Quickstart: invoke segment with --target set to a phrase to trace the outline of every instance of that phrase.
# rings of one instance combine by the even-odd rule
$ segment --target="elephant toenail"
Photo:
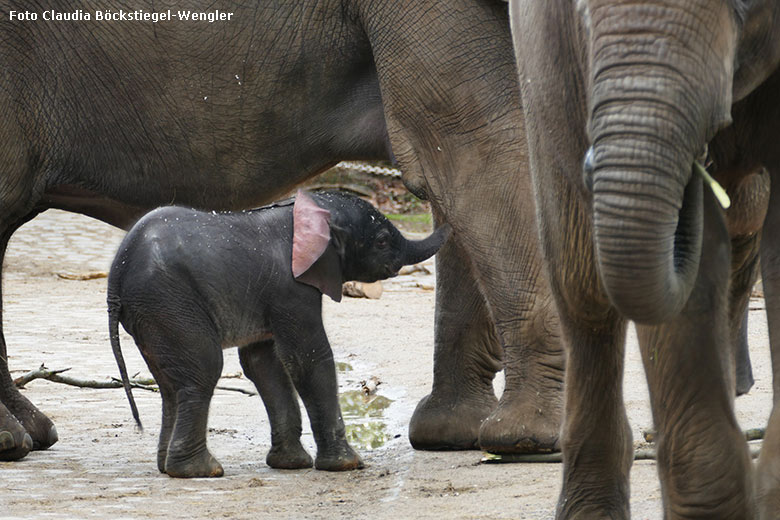
[[[11,449],[14,447],[14,441],[13,437],[11,433],[6,431],[2,431],[4,432],[0,432],[0,451],[3,451]]]
[[[48,440],[49,446],[53,445],[54,444],[58,441],[58,433],[56,428],[53,424],[51,428],[49,431]]]
[[[27,451],[31,451],[33,447],[33,440],[31,436],[27,433],[25,433],[22,444],[23,449]]]

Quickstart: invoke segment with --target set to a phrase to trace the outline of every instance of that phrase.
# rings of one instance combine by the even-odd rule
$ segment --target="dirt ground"
[[[381,300],[349,299],[337,305],[325,298],[325,326],[342,370],[340,380],[349,427],[367,466],[363,471],[334,474],[314,470],[286,471],[272,470],[263,462],[271,441],[267,419],[260,398],[218,389],[211,408],[209,446],[226,470],[223,479],[174,480],[157,472],[155,461],[156,441],[160,420],[160,395],[136,389],[135,393],[146,430],[136,431],[123,391],[82,389],[40,380],[29,383],[24,393],[56,422],[61,440],[48,451],[35,452],[15,463],[0,463],[0,517],[5,519],[72,518],[76,519],[221,518],[481,518],[551,519],[561,480],[560,464],[480,464],[481,452],[421,452],[412,450],[407,438],[407,422],[417,402],[431,389],[434,297],[432,275],[417,274],[387,282]],[[57,273],[106,272],[122,232],[87,218],[50,210],[21,229],[11,241],[4,272],[4,320],[11,367],[15,377],[44,363],[51,369],[72,367],[71,376],[102,380],[117,374],[108,339],[105,304],[105,279],[74,281],[58,278]],[[763,299],[751,302],[750,335],[756,383],[750,394],[737,400],[738,417],[743,428],[764,426],[771,407],[771,378]],[[640,430],[651,425],[646,386],[633,333],[627,350],[626,401],[636,444],[641,440]],[[636,461],[631,472],[632,517],[636,519],[660,519],[660,491],[653,461]],[[123,349],[131,374],[146,369],[130,337],[123,335]],[[367,405],[358,396],[361,379],[379,378],[378,399]],[[236,349],[225,351],[226,374],[240,372]],[[247,379],[226,378],[221,385],[252,389]],[[314,442],[305,424],[304,446],[314,455]]]

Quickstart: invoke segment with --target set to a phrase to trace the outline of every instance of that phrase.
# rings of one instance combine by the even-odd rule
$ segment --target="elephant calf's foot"
[[[361,458],[350,446],[345,444],[344,446],[336,450],[330,450],[324,453],[318,451],[314,465],[316,469],[328,471],[345,471],[365,468]]]
[[[481,425],[498,403],[490,388],[490,395],[485,395],[483,402],[470,403],[458,402],[454,400],[437,398],[433,393],[425,397],[419,402],[410,421],[409,432],[409,440],[414,448],[420,450],[467,450],[478,449],[478,438]]]
[[[492,453],[505,454],[548,453],[560,451],[560,427],[562,419],[559,407],[552,406],[547,409],[532,406],[518,398],[502,399],[496,409],[483,423],[479,433],[479,445],[481,449]]]
[[[274,445],[267,455],[266,460],[267,465],[276,469],[299,469],[310,468],[314,465],[311,457],[305,450],[299,442],[281,445]]]
[[[208,450],[205,449],[187,457],[181,457],[173,456],[169,453],[166,459],[165,466],[165,471],[170,477],[179,478],[210,478],[223,476],[224,472],[220,463],[212,456]]]

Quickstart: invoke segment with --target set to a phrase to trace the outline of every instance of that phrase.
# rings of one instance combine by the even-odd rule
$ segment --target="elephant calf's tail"
[[[125,391],[130,405],[133,416],[139,429],[143,432],[143,427],[139,417],[138,410],[133,395],[124,359],[122,355],[118,329],[120,305],[118,301],[113,301],[109,298],[108,310],[109,320],[109,332],[111,345]]]

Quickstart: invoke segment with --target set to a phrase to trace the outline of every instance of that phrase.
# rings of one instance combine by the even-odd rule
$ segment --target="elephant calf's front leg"
[[[299,321],[291,321],[287,313],[285,318],[272,319],[274,323],[286,322],[284,327],[277,327],[274,331],[277,346],[277,352],[306,408],[317,447],[317,453],[314,464],[316,469],[331,471],[340,471],[364,468],[362,460],[347,442],[345,428],[338,400],[338,389],[336,377],[336,369],[331,348],[320,320],[305,316]],[[315,313],[318,319],[321,314],[320,309]]]
[[[264,403],[270,421],[272,446],[266,458],[266,462],[270,467],[280,469],[296,469],[312,467],[313,461],[300,442],[302,431],[300,408],[294,386],[286,369],[276,354],[273,339],[240,348],[239,355],[242,368],[249,379],[253,381]]]

